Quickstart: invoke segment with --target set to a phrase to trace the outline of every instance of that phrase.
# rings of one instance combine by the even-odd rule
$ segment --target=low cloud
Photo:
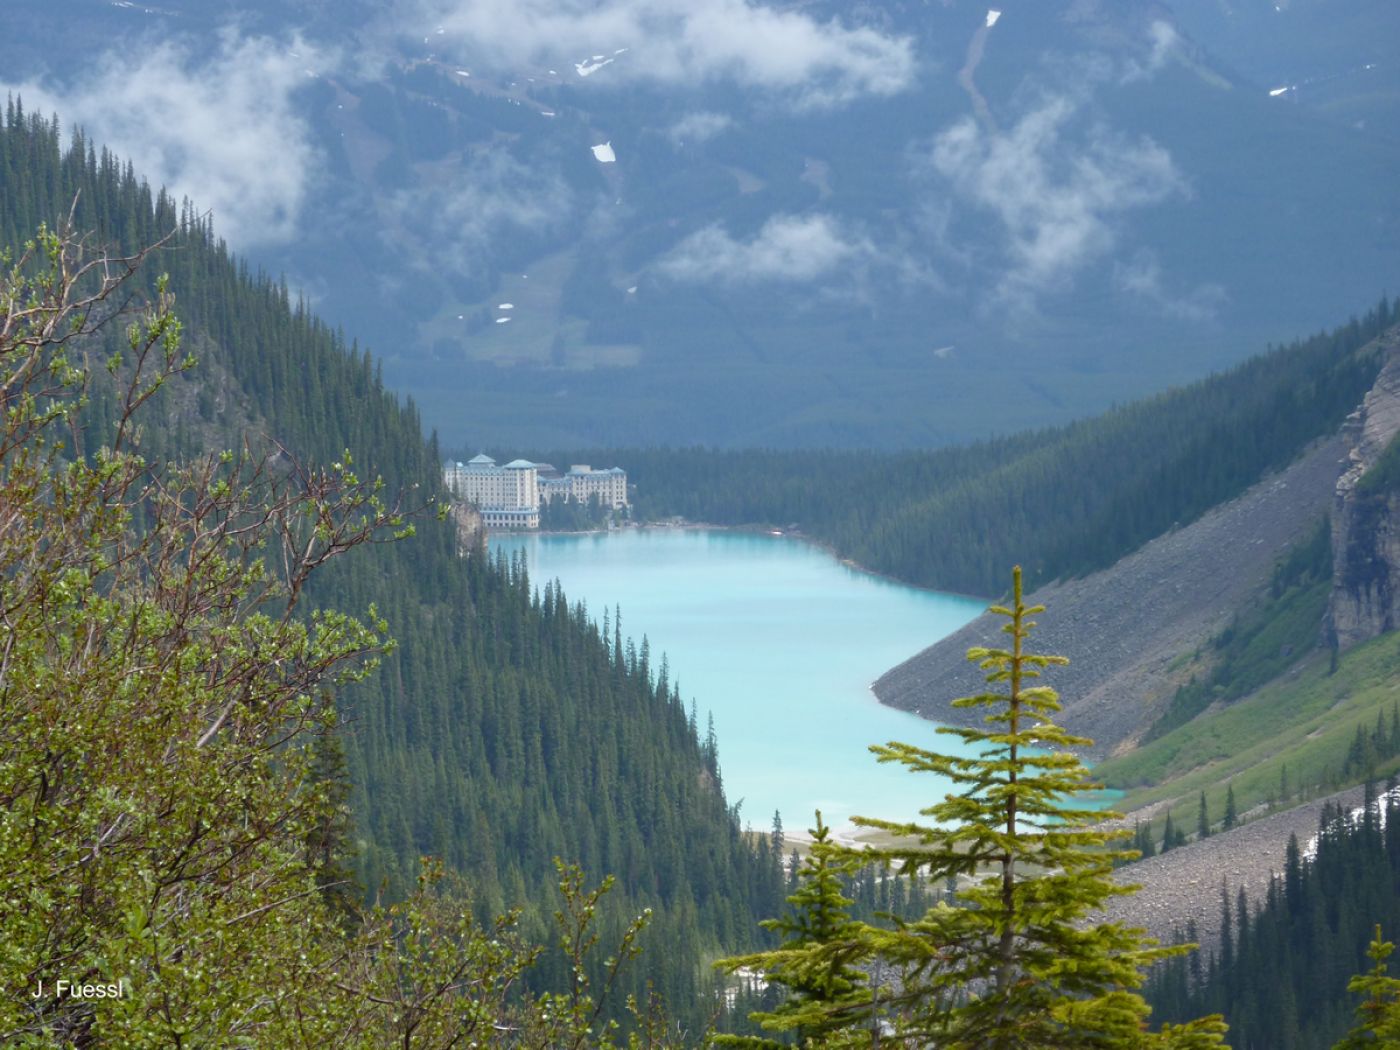
[[[1143,61],[1128,59],[1121,81],[1126,83],[1150,78],[1160,71],[1180,42],[1179,34],[1171,24],[1162,20],[1155,20],[1148,26],[1148,52]]]
[[[1150,250],[1139,250],[1129,261],[1115,263],[1113,270],[1113,284],[1116,289],[1145,301],[1165,316],[1195,322],[1203,322],[1215,319],[1228,297],[1223,287],[1215,283],[1202,283],[1186,294],[1174,294],[1168,290],[1158,259]]]
[[[750,0],[412,0],[420,17],[442,30],[439,40],[466,49],[473,61],[507,69],[531,65],[571,69],[575,63],[614,60],[594,72],[594,80],[611,83],[626,78],[673,84],[693,84],[721,80],[774,93],[798,108],[832,107],[866,95],[884,96],[903,91],[913,83],[915,63],[911,40],[863,26],[850,26],[835,18],[823,22],[797,10],[776,8]]]
[[[733,122],[729,116],[719,113],[701,111],[687,114],[668,128],[668,136],[677,147],[687,143],[700,143],[715,137],[729,128]]]
[[[450,179],[436,184],[421,183],[392,197],[384,208],[389,227],[398,229],[420,244],[433,246],[432,252],[415,252],[415,263],[427,271],[475,275],[489,257],[491,247],[510,235],[546,233],[570,221],[574,211],[573,193],[557,171],[547,166],[526,166],[503,150],[496,149],[477,152],[462,168],[454,168]]]
[[[196,55],[185,43],[163,41],[141,49],[126,46],[97,57],[86,75],[68,84],[36,82],[3,85],[2,90],[20,94],[30,112],[56,113],[66,127],[81,126],[92,140],[132,163],[139,175],[213,212],[216,230],[237,247],[290,241],[297,234],[299,215],[319,163],[306,122],[295,113],[294,97],[298,89],[331,64],[298,38],[282,41],[240,35],[228,29],[221,34],[213,54]]]
[[[870,258],[875,250],[867,239],[847,232],[830,216],[818,214],[809,216],[779,215],[769,219],[751,240],[739,241],[719,226],[709,226],[686,238],[661,260],[660,271],[677,280],[694,283],[738,284],[769,281],[810,282],[829,275],[838,269]]]
[[[956,123],[935,138],[928,162],[961,200],[997,218],[1001,232],[996,299],[1030,306],[1037,294],[1071,287],[1079,271],[1110,253],[1116,246],[1123,213],[1154,205],[1188,190],[1168,151],[1146,136],[1130,140],[1097,123],[1081,132],[1072,127],[1079,105],[1067,96],[1048,97],[1007,131],[989,131],[969,118]]]

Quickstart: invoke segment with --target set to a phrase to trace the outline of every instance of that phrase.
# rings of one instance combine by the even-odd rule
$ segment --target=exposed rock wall
[[[1349,446],[1347,464],[1336,484],[1332,511],[1333,585],[1328,612],[1329,640],[1342,651],[1400,625],[1400,491],[1363,492],[1357,486],[1400,430],[1400,334],[1393,330],[1381,340],[1388,356],[1375,384],[1358,410],[1349,417],[1342,433]]]
[[[457,532],[459,552],[465,555],[473,550],[485,531],[484,520],[480,512],[472,505],[465,503],[453,503],[450,513]]]

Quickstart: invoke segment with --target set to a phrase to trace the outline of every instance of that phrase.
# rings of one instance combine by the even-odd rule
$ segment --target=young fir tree
[[[796,1033],[799,1046],[863,1047],[870,1045],[868,1030],[860,1025],[870,1015],[871,993],[865,972],[854,963],[863,956],[864,944],[859,935],[861,924],[851,919],[848,910],[853,901],[842,893],[842,880],[861,868],[863,859],[831,841],[818,810],[811,845],[799,874],[800,880],[795,892],[786,899],[793,907],[788,915],[761,923],[784,937],[778,949],[719,961],[716,965],[730,973],[742,970],[762,973],[767,981],[787,987],[789,997],[772,1013],[758,1012],[750,1016],[768,1031]],[[786,1043],[758,1037],[722,1035],[715,1038],[715,1045],[765,1050],[786,1047]]]
[[[1388,976],[1386,960],[1393,950],[1393,943],[1382,940],[1381,927],[1377,924],[1368,954],[1376,964],[1367,974],[1354,976],[1348,986],[1349,991],[1366,994],[1366,999],[1357,1007],[1358,1023],[1338,1045],[1334,1050],[1361,1050],[1365,1048],[1387,1048],[1400,1047],[1400,980]]]
[[[967,655],[987,672],[988,692],[953,702],[954,706],[986,709],[983,728],[940,728],[972,745],[976,757],[949,756],[897,742],[872,749],[881,760],[948,777],[956,791],[921,812],[932,819],[927,825],[858,818],[857,822],[909,842],[873,852],[874,857],[908,875],[940,879],[963,874],[976,880],[962,895],[962,907],[935,906],[919,921],[863,931],[872,956],[901,970],[892,1023],[905,1043],[990,1050],[1047,1047],[1218,1047],[1226,1027],[1217,1015],[1151,1034],[1144,1027],[1149,1008],[1137,992],[1146,966],[1192,946],[1159,947],[1139,929],[1089,919],[1114,896],[1134,892],[1109,878],[1114,860],[1133,855],[1110,844],[1130,833],[1105,831],[1100,823],[1111,814],[1074,801],[1097,787],[1073,750],[1091,742],[1071,735],[1051,720],[1061,706],[1052,688],[1030,684],[1046,667],[1067,663],[1064,657],[1029,653],[1024,646],[1039,608],[1024,605],[1020,567],[1014,569],[1011,605],[989,610],[1007,619],[1008,648],[973,648]]]

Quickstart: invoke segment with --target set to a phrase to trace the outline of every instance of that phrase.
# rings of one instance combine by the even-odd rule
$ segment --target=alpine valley
[[[1067,0],[759,3],[754,0],[10,1],[0,39],[0,577],[0,1045],[39,1047],[1213,1047],[1387,1047],[1400,1031],[1400,986],[1384,969],[1400,916],[1400,270],[1400,7],[1389,0]],[[925,774],[890,819],[782,812],[756,829],[724,775],[725,738],[638,617],[531,572],[528,542],[503,543],[445,481],[443,466],[483,452],[524,465],[621,463],[630,484],[609,526],[689,525],[784,534],[865,572],[993,607],[953,633],[912,643],[871,685],[879,702],[950,729],[958,743],[868,741],[858,711],[794,703],[787,716],[875,746],[879,761]],[[713,658],[749,668],[858,640],[847,619],[819,631]],[[839,795],[842,778],[813,755],[810,779]],[[121,996],[48,995],[61,982]],[[546,520],[590,525],[594,505]]]

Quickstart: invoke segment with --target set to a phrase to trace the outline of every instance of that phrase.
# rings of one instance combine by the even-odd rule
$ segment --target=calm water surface
[[[695,699],[702,738],[708,713],[714,714],[723,784],[730,803],[743,799],[742,817],[764,829],[777,809],[789,831],[810,826],[814,807],[839,828],[854,814],[906,820],[944,793],[935,777],[877,764],[866,748],[872,743],[900,740],[948,751],[960,746],[956,738],[935,735],[931,722],[878,705],[868,687],[881,673],[969,621],[985,608],[985,602],[915,589],[850,569],[816,547],[785,538],[751,533],[680,529],[631,529],[607,534],[556,536],[526,535],[493,537],[492,549],[524,550],[535,586],[557,576],[571,603],[583,599],[600,621],[605,607],[621,606],[623,635],[649,639],[655,667],[664,651],[687,706]]]

